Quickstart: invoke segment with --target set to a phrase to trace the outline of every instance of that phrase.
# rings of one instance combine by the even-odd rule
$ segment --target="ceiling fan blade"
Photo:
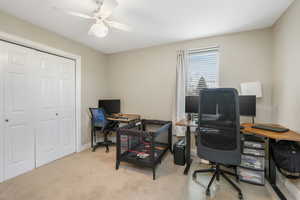
[[[87,19],[93,19],[95,18],[86,14],[76,12],[70,11],[65,11],[66,14],[67,12],[67,14],[79,17]]]
[[[102,5],[100,9],[100,13],[99,13],[102,19],[105,19],[111,15],[114,9],[118,6],[118,2],[115,0],[104,0]]]
[[[81,13],[68,10],[55,7],[54,8],[54,9],[58,10],[67,14],[70,15],[83,18],[88,19],[93,19],[95,18],[86,14]]]
[[[124,24],[114,21],[105,20],[105,24],[106,22],[110,27],[121,30],[126,31],[130,31],[131,29],[128,25]]]

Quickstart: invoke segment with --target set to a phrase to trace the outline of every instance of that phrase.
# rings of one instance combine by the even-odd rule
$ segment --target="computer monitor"
[[[120,105],[120,99],[101,99],[103,100],[99,100],[98,105],[99,107],[104,109],[107,114],[116,114],[121,112]]]
[[[201,112],[204,114],[209,115],[213,115],[217,114],[218,110],[223,108],[222,107],[221,105],[221,108],[217,98],[214,96],[216,95],[210,94],[209,93],[207,94],[202,98],[206,103],[205,102],[205,107],[200,108],[203,110]]]
[[[186,96],[185,99],[185,112],[188,113],[198,113],[199,111],[199,96]]]
[[[245,95],[243,96],[239,96],[239,100],[240,114],[242,116],[248,116],[255,117],[256,115],[256,96]]]

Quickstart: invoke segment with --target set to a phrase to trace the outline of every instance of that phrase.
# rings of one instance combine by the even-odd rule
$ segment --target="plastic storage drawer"
[[[265,151],[262,149],[258,149],[246,148],[246,146],[243,150],[243,154],[258,156],[264,157],[265,155]]]
[[[265,184],[265,180],[264,175],[265,177],[264,171],[256,171],[243,168],[238,167],[240,168],[238,168],[239,177],[241,181],[253,184],[259,185],[263,185]]]
[[[264,171],[265,166],[265,162],[264,157],[259,157],[246,155],[242,155],[241,163],[240,166],[243,167],[256,170],[260,170]]]
[[[244,141],[244,149],[245,147],[248,148],[262,149],[266,148],[264,146],[264,143],[260,142],[250,141]]]

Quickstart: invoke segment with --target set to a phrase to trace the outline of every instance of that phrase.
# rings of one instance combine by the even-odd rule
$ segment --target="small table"
[[[290,131],[284,133],[280,133],[269,131],[253,128],[254,124],[249,123],[245,123],[241,125],[245,127],[240,131],[243,133],[250,134],[254,134],[266,137],[268,138],[268,143],[269,165],[269,173],[267,178],[269,181],[273,189],[277,195],[281,200],[285,200],[287,199],[277,186],[276,183],[276,167],[271,151],[271,145],[277,142],[275,141],[277,140],[281,140],[296,141],[300,142],[300,134],[290,130]],[[274,124],[264,124],[278,127],[282,127],[282,126]]]
[[[186,136],[186,153],[185,151],[186,159],[186,166],[184,172],[185,175],[187,175],[189,171],[191,165],[193,161],[191,158],[191,128],[193,127],[197,127],[198,125],[194,122],[190,120],[184,119],[179,121],[174,124],[177,126],[186,127],[185,138]]]

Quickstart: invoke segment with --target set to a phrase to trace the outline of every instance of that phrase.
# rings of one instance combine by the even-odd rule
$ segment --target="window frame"
[[[221,56],[220,51],[219,45],[215,47],[204,48],[196,49],[191,49],[187,50],[187,66],[185,77],[186,81],[185,86],[185,96],[189,96],[187,94],[187,90],[189,74],[189,69],[191,62],[191,58],[190,60],[191,54],[204,53],[209,53],[211,51],[215,51],[217,54],[216,63],[217,67],[216,72],[216,88],[219,88],[220,86],[220,54]]]

